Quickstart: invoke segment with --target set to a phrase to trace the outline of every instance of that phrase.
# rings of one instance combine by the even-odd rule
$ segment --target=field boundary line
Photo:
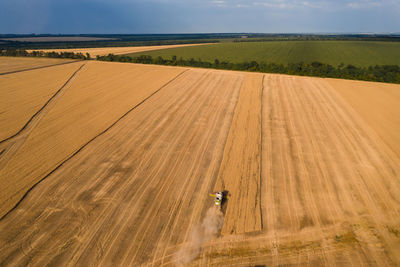
[[[48,105],[64,88],[72,79],[86,64],[83,64],[75,71],[59,89],[48,99],[42,107],[31,116],[25,124],[18,132],[7,138],[0,141],[0,145],[1,144],[17,136],[18,135],[27,128],[34,118],[35,119]]]
[[[137,104],[130,109],[119,118],[115,121],[109,126],[98,134],[93,137],[88,141],[84,144],[77,150],[64,160],[52,170],[27,190],[19,201],[8,211],[0,218],[0,222],[9,214],[19,206],[19,205],[35,187],[56,171],[62,166],[76,155],[96,139],[105,133],[109,130],[130,113],[149,99],[164,88],[177,79],[185,73],[191,69],[185,69],[169,81],[156,90]]]
[[[82,60],[76,60],[78,61],[65,62],[49,65],[36,67],[20,70],[11,71],[11,72],[0,73],[0,76],[4,75],[17,73],[22,72],[34,70],[45,68],[57,66],[62,65],[70,64],[84,61]]]
[[[262,204],[263,206],[262,199],[262,195],[263,189],[262,191],[263,167],[263,101],[264,89],[264,85],[265,73],[262,78],[261,85],[261,91],[260,96],[261,100],[260,107],[260,153],[260,164],[259,162],[260,170],[259,186],[260,188],[260,197],[259,201],[260,201],[259,207],[260,211],[261,229],[261,233],[263,230],[263,219]]]

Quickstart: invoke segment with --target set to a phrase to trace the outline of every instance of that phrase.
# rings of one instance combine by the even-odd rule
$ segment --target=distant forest
[[[81,48],[104,47],[133,46],[169,45],[176,44],[199,43],[236,42],[282,41],[317,40],[331,40],[388,41],[395,42],[400,41],[400,34],[275,34],[253,33],[210,33],[208,34],[91,34],[69,35],[35,34],[26,35],[6,34],[0,34],[0,49],[54,49]],[[28,38],[31,37],[83,37],[106,38],[111,38],[108,40],[86,41],[74,41],[32,42],[12,40],[7,38]]]
[[[320,62],[304,63],[303,62],[286,64],[279,64],[253,61],[249,62],[235,63],[216,60],[213,62],[209,62],[192,59],[186,60],[173,56],[169,59],[165,59],[161,57],[154,58],[148,55],[142,55],[135,57],[124,55],[116,55],[110,54],[106,56],[97,56],[96,59],[102,61],[125,62],[131,63],[152,64],[174,66],[184,66],[219,69],[244,71],[285,74],[307,76],[337,78],[381,82],[396,83],[400,83],[400,66],[396,65],[378,65],[366,67],[358,67],[351,65],[347,65],[341,64],[337,67]],[[87,54],[68,52],[50,52],[36,51],[28,52],[25,50],[1,50],[0,56],[15,56],[38,57],[63,58],[67,58],[83,60],[88,60],[92,58]]]

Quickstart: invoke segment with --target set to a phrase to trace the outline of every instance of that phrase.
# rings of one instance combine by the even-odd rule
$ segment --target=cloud
[[[241,0],[212,0],[208,2],[215,7],[220,7],[243,8],[259,8],[261,7],[273,9],[283,9],[304,8],[321,8],[326,5],[326,1],[310,0],[305,1],[303,0],[259,0],[255,1]],[[195,0],[191,0],[194,2]]]
[[[357,1],[352,1],[348,3],[347,2],[347,7],[355,9],[364,9],[380,7],[382,6],[382,2],[380,1],[363,0],[359,1],[361,0]]]
[[[337,10],[354,9],[364,9],[380,7],[387,6],[400,6],[400,1],[394,0],[386,0],[385,2],[382,0],[259,0],[255,1],[243,0],[212,0],[208,2],[213,6],[220,7],[245,8],[257,7],[258,8],[263,7],[271,9],[292,9],[296,8],[323,9],[333,9]],[[193,2],[197,2],[200,0],[187,0]]]
[[[277,8],[281,9],[292,8],[296,7],[296,5],[287,1],[265,1],[261,2],[253,2],[253,5],[256,6],[261,6],[269,8]]]
[[[178,33],[201,32],[373,32],[397,32],[400,24],[400,0],[112,0],[10,0],[3,3],[0,9],[0,33],[150,33]]]
[[[211,3],[213,5],[220,7],[226,7],[227,5],[227,1],[223,0],[212,0]]]

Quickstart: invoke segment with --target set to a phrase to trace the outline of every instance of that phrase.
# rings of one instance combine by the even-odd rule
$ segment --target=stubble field
[[[66,64],[72,62],[72,60],[44,58],[32,58],[22,57],[18,58],[0,57],[0,75],[3,75],[11,73],[33,69],[37,69],[50,66],[62,64]]]
[[[100,56],[111,54],[118,55],[125,54],[142,52],[147,51],[151,51],[183,47],[196,46],[207,45],[207,43],[202,44],[186,44],[170,45],[148,46],[144,46],[122,47],[109,47],[87,48],[61,49],[43,49],[40,51],[49,52],[67,52],[82,53],[84,54],[89,53],[92,58],[94,58],[99,55]],[[29,53],[34,50],[28,50]]]
[[[36,266],[51,265],[119,266],[200,265],[338,265],[363,265],[388,266],[400,264],[400,166],[396,119],[400,116],[397,99],[400,86],[365,82],[173,67],[85,61],[9,74],[0,76],[0,114],[1,118],[0,167],[1,194],[0,199],[0,266],[30,265]],[[217,190],[226,190],[231,195],[221,214],[215,211],[209,193]],[[35,76],[50,81],[44,86]],[[380,111],[386,119],[379,120]],[[373,111],[364,105],[374,106]]]

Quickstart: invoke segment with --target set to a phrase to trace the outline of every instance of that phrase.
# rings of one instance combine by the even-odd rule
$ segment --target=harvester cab
[[[217,208],[222,209],[222,205],[226,197],[227,200],[228,196],[226,195],[225,195],[223,191],[218,191],[209,195],[213,197],[214,197],[214,202]]]

